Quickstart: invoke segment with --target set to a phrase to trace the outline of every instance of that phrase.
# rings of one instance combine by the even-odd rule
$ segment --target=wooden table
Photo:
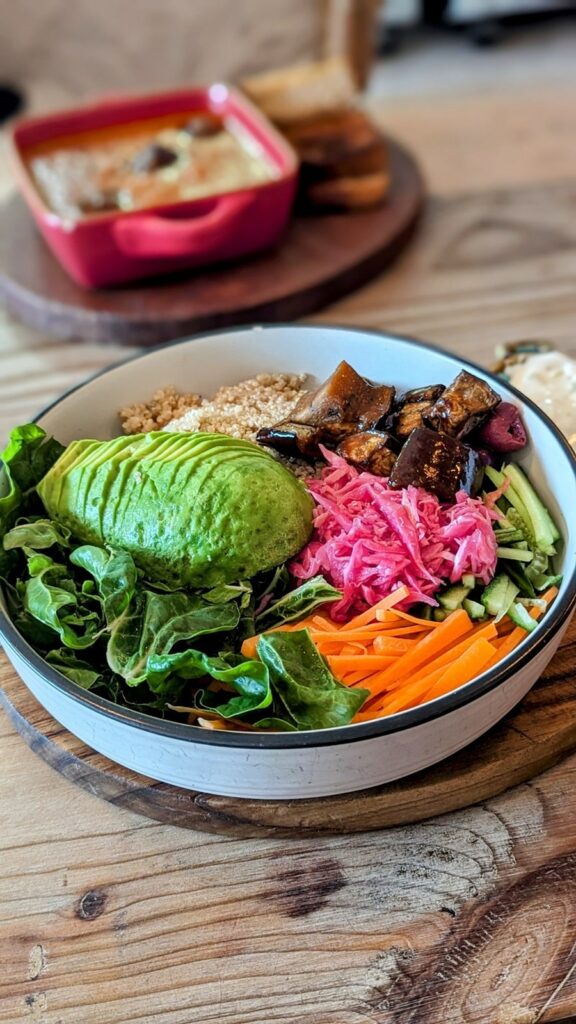
[[[0,1022],[42,1024],[273,1024],[525,1024],[576,1019],[576,804],[576,755],[535,780],[485,804],[415,826],[343,838],[243,841],[187,832],[157,824],[100,801],[65,781],[38,761],[0,716],[1,897]],[[547,337],[576,355],[576,148],[573,130],[574,97],[558,88],[545,91],[400,101],[379,112],[391,131],[415,150],[427,171],[433,199],[416,243],[391,272],[316,319],[388,329],[427,338],[484,363],[491,361],[495,343],[522,337]],[[123,355],[120,350],[47,341],[4,317],[0,322],[0,435],[78,379]]]

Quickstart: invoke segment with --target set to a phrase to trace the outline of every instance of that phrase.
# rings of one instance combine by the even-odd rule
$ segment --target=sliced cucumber
[[[449,611],[441,608],[434,608],[432,614],[433,621],[440,622],[444,621],[450,613]]]
[[[486,615],[486,609],[482,603],[466,598],[463,602],[462,607],[473,621],[484,619]]]
[[[461,607],[464,600],[468,595],[473,587],[468,587],[463,584],[456,584],[449,587],[437,596],[438,601],[441,608],[447,611],[453,611]]]
[[[562,575],[548,575],[540,573],[536,573],[532,575],[531,580],[534,590],[538,592],[542,592],[552,587],[558,587],[562,581]]]
[[[519,563],[510,562],[506,567],[507,574],[513,582],[519,587],[520,593],[529,598],[535,598],[536,592],[532,581],[523,565]]]
[[[525,541],[525,536],[521,530],[513,528],[500,528],[496,527],[494,532],[499,544],[508,544]]]
[[[508,610],[508,615],[514,624],[526,630],[526,632],[531,632],[535,629],[537,624],[536,620],[532,618],[524,605],[518,602],[513,602]]]
[[[549,555],[554,553],[554,545],[560,538],[560,532],[548,510],[541,501],[528,479],[516,464],[510,464],[504,467],[504,475],[510,479],[512,487],[515,493],[519,497],[523,507],[528,515],[535,538],[537,549]],[[518,508],[511,495],[509,500]],[[522,515],[523,511],[519,508]]]
[[[496,622],[500,621],[507,613],[510,607],[515,600],[519,592],[519,588],[514,584],[506,574],[498,574],[484,590],[481,596],[481,602],[489,614],[495,617]]]
[[[462,585],[470,590],[474,589],[476,582],[476,577],[472,574],[466,574],[462,576],[461,583]]]
[[[527,563],[532,561],[534,555],[528,550],[523,550],[519,548],[505,547],[497,546],[497,554],[499,558]]]

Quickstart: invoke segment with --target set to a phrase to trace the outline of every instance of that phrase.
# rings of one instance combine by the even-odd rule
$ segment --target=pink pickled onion
[[[343,592],[343,599],[331,606],[331,616],[339,621],[375,603],[402,585],[409,587],[409,597],[398,606],[404,609],[417,602],[436,605],[435,594],[446,582],[458,582],[465,574],[472,574],[485,584],[494,576],[497,558],[497,544],[492,525],[500,516],[497,511],[461,490],[452,505],[441,504],[435,496],[419,488],[390,489],[385,478],[358,471],[333,453],[323,450],[328,464],[318,479],[307,480],[307,486],[316,501],[313,538],[289,565],[292,575],[301,581],[320,574]]]

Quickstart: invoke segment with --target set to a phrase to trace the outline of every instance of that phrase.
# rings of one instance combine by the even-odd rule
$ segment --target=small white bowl
[[[172,383],[184,390],[210,395],[223,383],[233,383],[262,372],[305,372],[322,381],[344,357],[364,376],[405,389],[433,383],[448,383],[463,366],[489,381],[502,396],[521,407],[531,442],[518,461],[555,515],[565,540],[559,559],[564,576],[559,596],[534,632],[500,665],[458,690],[422,706],[377,721],[328,730],[270,734],[208,731],[182,723],[165,721],[115,705],[76,686],[51,667],[22,638],[8,618],[4,604],[0,613],[0,638],[10,661],[36,698],[64,726],[90,746],[115,761],[157,780],[208,793],[256,799],[288,799],[316,797],[354,791],[401,778],[439,761],[470,743],[503,717],[530,689],[555,653],[576,604],[576,458],[557,428],[529,401],[484,370],[420,342],[379,333],[325,326],[285,325],[218,332],[165,346],[112,368],[65,395],[41,414],[37,422],[64,443],[81,437],[108,438],[119,433],[118,409],[135,401],[144,400],[158,388]]]

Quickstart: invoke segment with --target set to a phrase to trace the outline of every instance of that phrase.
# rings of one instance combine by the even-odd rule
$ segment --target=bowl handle
[[[237,227],[247,209],[253,204],[255,198],[252,192],[229,194],[215,199],[207,212],[193,217],[177,219],[159,214],[145,214],[119,218],[113,225],[113,235],[118,246],[125,254],[138,258],[173,257],[196,254],[213,250]]]

